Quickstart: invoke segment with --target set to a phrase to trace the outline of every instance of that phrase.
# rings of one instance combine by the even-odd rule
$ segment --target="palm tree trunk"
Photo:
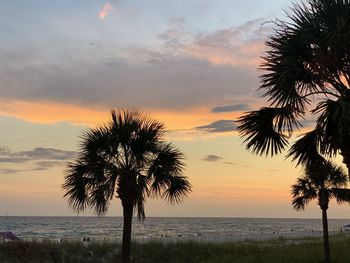
[[[330,263],[330,251],[329,242],[328,227],[327,210],[328,209],[322,209],[322,214],[323,232],[323,237],[324,253],[324,257],[325,263]]]
[[[123,230],[122,245],[122,249],[121,262],[124,263],[130,263],[130,259],[131,239],[132,224],[133,210],[133,205],[127,203],[126,205],[124,202],[123,207]]]

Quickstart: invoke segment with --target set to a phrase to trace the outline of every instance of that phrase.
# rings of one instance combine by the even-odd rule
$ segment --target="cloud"
[[[238,54],[242,48],[246,48],[250,44],[263,38],[260,34],[255,41],[253,32],[259,30],[259,23],[245,24],[234,29],[230,28],[198,34],[189,32],[184,21],[178,19],[162,32],[157,32],[158,39],[156,43],[148,46],[140,44],[120,46],[108,38],[95,39],[94,30],[90,39],[61,42],[49,41],[36,42],[25,45],[9,46],[5,51],[0,53],[0,78],[3,84],[0,90],[0,112],[16,116],[16,107],[12,106],[14,102],[25,102],[38,105],[51,104],[53,108],[63,104],[78,107],[84,107],[97,111],[104,111],[114,107],[131,107],[135,106],[149,110],[187,111],[193,109],[212,107],[212,105],[223,105],[234,98],[243,98],[242,103],[246,102],[256,95],[255,89],[259,86],[258,73],[254,64],[246,63],[242,54],[238,56],[242,63],[213,63],[211,58],[205,56],[207,50],[203,49],[201,55],[189,53],[189,47],[197,46],[204,47],[210,47],[212,55],[216,49],[221,50],[221,55],[226,56],[234,50]],[[91,49],[91,44],[100,46],[99,50]],[[236,43],[232,34],[239,36]],[[69,122],[76,115],[70,114]],[[24,110],[22,116],[29,113]],[[228,43],[221,45],[221,40]],[[62,111],[67,112],[66,106]]]
[[[49,167],[42,167],[38,166],[36,167],[35,167],[31,169],[18,169],[8,168],[0,169],[0,173],[5,174],[15,174],[24,172],[37,171],[43,171],[48,170]]]
[[[58,149],[50,148],[38,147],[32,150],[28,151],[22,151],[14,152],[0,147],[0,164],[15,163],[17,168],[0,168],[0,173],[9,174],[14,174],[22,172],[39,171],[45,171],[50,169],[54,167],[66,165],[67,161],[74,159],[76,157],[77,153],[73,151],[67,151]],[[17,167],[24,167],[22,169]]]
[[[37,161],[39,162],[35,162],[36,167],[42,169],[47,169],[55,166],[59,166],[64,164],[67,162],[57,161]]]
[[[167,48],[178,49],[179,47],[180,49],[183,44],[184,39],[188,37],[190,33],[186,31],[185,24],[185,20],[182,18],[177,18],[172,20],[169,28],[162,33],[158,35],[158,39],[162,41]]]
[[[210,110],[215,113],[229,112],[242,111],[249,110],[249,105],[247,104],[235,104],[233,105],[229,105],[212,108],[214,109]]]
[[[129,62],[112,59],[107,62],[86,63],[84,67],[71,67],[71,65],[28,65],[12,62],[14,68],[10,71],[0,68],[0,77],[6,84],[0,90],[0,98],[10,100],[44,102],[55,102],[89,106],[107,109],[118,106],[136,106],[144,108],[177,110],[208,105],[226,98],[241,96],[250,96],[258,85],[257,71],[245,67],[221,65],[214,65],[206,61],[180,56],[176,57],[138,49],[133,51],[139,57],[144,57],[145,61],[141,62]],[[0,105],[2,111],[6,113],[7,109]]]
[[[209,155],[208,155],[204,158],[202,159],[209,162],[216,162],[221,160],[223,158],[217,155],[213,155],[211,154]]]
[[[206,125],[195,127],[195,129],[212,133],[225,132],[235,131],[236,130],[236,126],[234,122],[234,120],[219,120]]]
[[[0,146],[0,155],[5,155],[10,153],[8,152],[10,152],[8,148]]]
[[[44,160],[65,161],[70,160],[76,157],[77,153],[73,151],[66,151],[58,149],[39,147],[29,151],[25,151],[13,152],[8,150],[6,151],[0,151],[0,163],[24,163],[30,161],[40,160]],[[42,161],[38,163],[40,166],[44,166]],[[48,167],[48,165],[45,166]]]
[[[235,165],[235,162],[229,161],[224,161],[224,159],[220,156],[214,154],[210,154],[206,156],[202,159],[205,161],[210,162],[219,162],[229,165]]]
[[[76,157],[76,152],[72,151],[66,151],[58,149],[38,147],[30,151],[23,151],[15,153],[16,156],[19,156],[29,158],[33,160],[43,159],[44,160],[70,160]]]
[[[0,169],[0,173],[3,174],[13,174],[25,171],[26,170],[14,169]]]
[[[32,159],[29,158],[15,157],[8,157],[0,156],[0,163],[23,163],[28,161]]]
[[[314,119],[307,119],[300,121],[300,123],[303,127],[307,128],[312,127],[314,127],[316,123],[316,120]]]
[[[110,12],[112,10],[113,6],[111,3],[107,2],[107,4],[106,2],[100,11],[99,14],[99,18],[102,20],[106,18]]]
[[[264,20],[261,18],[249,21],[237,27],[228,28],[212,32],[198,35],[193,42],[183,47],[183,50],[192,56],[207,60],[214,64],[248,65],[253,66],[258,66],[261,60],[261,56],[264,50],[265,46],[264,42],[267,34],[271,29],[268,27],[261,27]]]

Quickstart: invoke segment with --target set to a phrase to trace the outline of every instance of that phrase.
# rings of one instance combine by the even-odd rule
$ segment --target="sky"
[[[257,217],[320,217],[320,211],[314,203],[303,212],[294,211],[291,205],[290,186],[302,171],[282,155],[275,158],[265,158],[254,155],[245,149],[242,139],[237,135],[235,121],[243,112],[255,109],[267,104],[257,91],[261,72],[258,68],[265,49],[264,42],[272,32],[272,21],[285,16],[283,11],[292,5],[292,0],[247,1],[217,0],[121,0],[108,2],[100,0],[51,1],[37,0],[0,0],[0,81],[0,216],[35,215],[63,216],[76,214],[68,208],[61,188],[64,178],[67,162],[74,160],[82,132],[109,120],[111,108],[136,107],[165,123],[168,130],[166,139],[173,142],[186,156],[186,175],[194,188],[183,204],[172,206],[161,200],[147,200],[146,216]],[[348,218],[349,207],[332,204],[329,211],[330,218]],[[115,199],[107,215],[118,216],[122,214],[119,200]],[[83,215],[93,215],[88,209]]]

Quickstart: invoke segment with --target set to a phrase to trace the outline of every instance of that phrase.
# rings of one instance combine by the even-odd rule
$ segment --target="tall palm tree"
[[[316,116],[317,120],[314,130],[299,139],[314,142],[314,146],[324,155],[331,157],[336,154],[340,153],[346,166],[350,171],[350,0],[309,0],[304,4],[296,5],[287,13],[288,21],[274,21],[274,31],[266,43],[268,49],[266,53],[261,67],[265,72],[261,77],[262,83],[259,89],[269,101],[270,105],[259,110],[248,112],[238,120],[238,130],[245,139],[246,147],[258,155],[274,155],[279,153],[287,147],[288,140],[301,125],[300,121],[312,114]],[[309,154],[303,157],[303,153],[294,151],[288,154],[303,164],[310,162]],[[313,106],[313,101],[319,102]]]
[[[164,125],[135,110],[122,110],[112,111],[112,120],[108,123],[99,127],[91,129],[85,132],[82,137],[81,147],[78,158],[73,162],[69,164],[63,187],[67,199],[70,207],[77,212],[82,211],[89,207],[94,208],[95,213],[99,215],[107,213],[111,200],[115,197],[120,199],[122,204],[124,221],[123,226],[122,249],[122,263],[130,263],[130,249],[133,211],[136,210],[140,220],[145,218],[144,204],[147,197],[159,197],[165,199],[171,203],[181,202],[191,190],[191,186],[186,177],[182,176],[183,168],[183,154],[176,148],[162,139],[165,131]]]
[[[306,167],[303,176],[298,178],[296,184],[292,185],[292,195],[293,199],[292,203],[294,208],[297,210],[303,210],[310,201],[315,199],[320,207],[322,212],[324,254],[325,262],[330,263],[330,255],[328,231],[328,226],[327,211],[330,199],[334,198],[339,203],[350,202],[350,190],[346,188],[348,180],[347,175],[342,167],[337,166],[329,161],[325,161],[322,165]]]

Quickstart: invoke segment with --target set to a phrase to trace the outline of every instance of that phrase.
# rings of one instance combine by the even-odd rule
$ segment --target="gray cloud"
[[[23,172],[25,170],[15,169],[0,169],[0,174],[14,174],[19,172]]]
[[[208,155],[204,158],[202,159],[209,162],[216,162],[222,160],[222,157],[221,157],[217,155],[209,154],[211,155]]]
[[[8,148],[0,146],[0,155],[4,155],[5,153],[5,155],[9,153],[10,152]]]
[[[9,150],[3,150],[2,152],[0,148],[0,163],[24,163],[30,161],[42,161],[37,164],[42,166],[46,163],[47,164],[52,163],[50,164],[56,163],[53,161],[66,161],[75,158],[77,153],[73,151],[66,151],[58,149],[39,147],[29,151],[25,151],[13,152]],[[52,160],[51,162],[45,162],[43,160]],[[45,166],[48,167],[48,165]]]
[[[64,165],[67,163],[64,161],[37,161],[36,163],[35,161],[36,168],[41,169],[45,169],[45,170],[52,167]]]
[[[1,53],[0,77],[3,83],[0,93],[1,99],[32,101],[50,101],[79,104],[86,106],[99,106],[105,108],[128,106],[135,106],[149,108],[183,109],[187,107],[206,105],[234,96],[256,96],[254,91],[258,86],[258,75],[255,65],[245,64],[243,58],[246,54],[247,44],[253,44],[263,42],[263,34],[257,34],[260,26],[259,22],[252,21],[234,29],[221,30],[195,36],[187,32],[182,22],[178,21],[158,37],[163,41],[161,45],[153,48],[137,47],[130,47],[126,48],[114,47],[108,43],[98,43],[101,47],[98,52],[90,51],[92,41],[77,43],[53,42],[47,43],[41,42],[28,45],[9,47]],[[233,54],[239,61],[242,57],[242,63],[232,64],[216,64],[209,58],[204,57],[208,46],[213,56],[218,48],[219,55]],[[187,47],[194,47],[195,54],[191,53]]]
[[[224,132],[235,131],[237,127],[236,126],[234,122],[234,120],[219,120],[206,125],[195,127],[195,129],[212,133]]]
[[[23,163],[28,161],[32,159],[29,158],[15,157],[8,157],[0,156],[0,163]]]
[[[58,149],[38,147],[30,151],[23,151],[15,153],[12,155],[20,156],[26,158],[37,160],[39,159],[48,160],[68,160],[72,159],[76,156],[76,152],[72,151],[66,151]]]
[[[129,63],[125,61],[122,67],[119,62],[115,64],[112,60],[108,62],[99,62],[92,64],[87,64],[78,71],[74,65],[73,69],[68,65],[49,65],[51,64],[33,66],[19,65],[11,69],[0,69],[0,77],[9,85],[4,85],[0,92],[0,98],[36,101],[41,100],[48,100],[67,103],[108,107],[125,106],[133,106],[137,105],[141,107],[177,109],[206,104],[220,100],[224,97],[247,95],[258,86],[257,72],[253,69],[245,66],[214,65],[207,61],[194,58],[181,56],[177,57],[168,56],[147,52],[147,62],[137,63]]]
[[[25,172],[36,171],[43,171],[48,170],[48,167],[35,167],[31,169],[16,169],[8,168],[0,169],[0,173],[5,174],[13,174]]]
[[[19,167],[23,164],[28,164],[33,168],[18,169],[20,168],[1,168],[0,173],[7,174],[15,174],[20,172],[39,171],[43,171],[48,170],[53,167],[61,166],[65,165],[67,161],[74,159],[76,157],[77,153],[73,151],[66,151],[58,149],[51,148],[47,148],[39,147],[29,151],[24,151],[14,152],[0,147],[0,163],[15,163]]]
[[[248,104],[235,104],[231,105],[227,105],[218,107],[214,107],[211,111],[215,113],[229,112],[242,111],[249,110],[249,108],[250,108]]]
[[[300,124],[304,127],[314,127],[316,123],[317,122],[313,119],[307,119],[300,121]]]

